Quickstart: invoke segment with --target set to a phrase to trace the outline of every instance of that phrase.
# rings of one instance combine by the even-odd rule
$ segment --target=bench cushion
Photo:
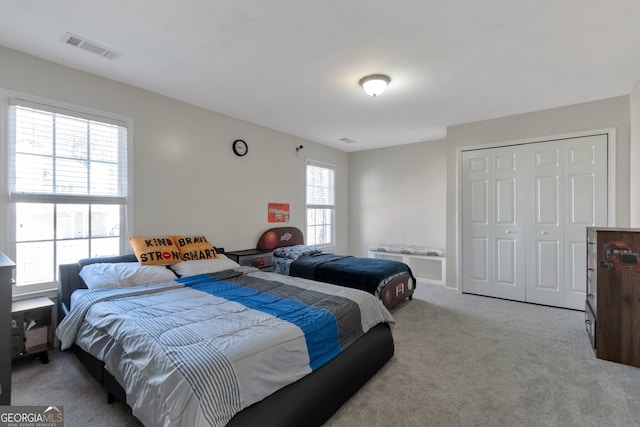
[[[383,252],[401,254],[425,256],[430,256],[445,257],[447,252],[444,249],[413,245],[399,245],[383,244],[370,247],[369,250],[373,252]]]

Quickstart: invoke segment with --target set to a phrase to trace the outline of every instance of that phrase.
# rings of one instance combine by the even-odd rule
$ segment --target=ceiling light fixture
[[[359,83],[363,88],[366,93],[374,98],[384,92],[391,80],[389,76],[381,74],[374,74],[372,75],[366,76],[360,79]]]

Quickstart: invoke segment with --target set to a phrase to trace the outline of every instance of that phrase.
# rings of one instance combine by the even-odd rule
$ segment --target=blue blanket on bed
[[[343,298],[330,296],[317,292],[304,291],[304,298],[295,294],[296,288],[276,282],[270,282],[257,278],[245,276],[238,272],[228,270],[215,274],[203,274],[181,278],[176,280],[188,287],[241,304],[250,309],[261,311],[288,322],[295,324],[304,332],[308,350],[311,369],[314,370],[323,365],[336,356],[342,351],[340,341],[340,332],[345,333],[345,323],[341,317],[340,323],[336,318],[336,313],[324,308],[322,301],[328,298],[347,304],[354,310],[359,310],[358,306]],[[355,323],[360,323],[359,316],[341,316],[347,319]],[[226,272],[229,276],[219,281]],[[343,325],[342,332],[338,327]]]
[[[324,253],[297,258],[291,265],[289,275],[363,290],[375,295],[379,287],[384,281],[401,273],[411,273],[409,267],[402,262],[373,258],[362,258]]]

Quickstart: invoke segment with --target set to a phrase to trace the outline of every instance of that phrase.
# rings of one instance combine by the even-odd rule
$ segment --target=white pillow
[[[176,279],[176,275],[164,266],[158,265],[141,265],[137,262],[132,262],[128,263],[97,263],[86,265],[81,269],[79,274],[86,284],[89,289],[93,289],[103,287],[127,287],[152,283],[170,281]]]
[[[197,275],[198,274],[212,273],[240,267],[239,264],[222,254],[218,254],[218,259],[196,260],[184,261],[170,266],[171,269],[181,277]]]

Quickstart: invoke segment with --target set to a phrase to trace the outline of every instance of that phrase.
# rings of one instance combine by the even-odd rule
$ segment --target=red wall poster
[[[290,218],[290,205],[287,203],[280,203],[268,202],[268,223],[288,223]]]

